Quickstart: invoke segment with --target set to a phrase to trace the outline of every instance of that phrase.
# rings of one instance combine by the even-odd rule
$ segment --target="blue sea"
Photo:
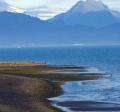
[[[104,78],[99,80],[91,81],[80,81],[66,82],[62,87],[64,91],[64,94],[58,97],[51,99],[57,102],[62,101],[98,101],[113,102],[120,103],[120,46],[73,46],[71,47],[51,47],[31,48],[1,48],[0,51],[0,60],[1,62],[5,61],[9,62],[24,61],[41,61],[49,63],[47,64],[69,65],[73,65],[84,66],[97,69],[100,71],[103,71],[110,75],[110,77]]]

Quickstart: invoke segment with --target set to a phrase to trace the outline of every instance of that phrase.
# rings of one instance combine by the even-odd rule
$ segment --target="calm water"
[[[52,98],[56,101],[68,101],[70,100],[75,101],[84,100],[101,101],[116,102],[120,102],[120,46],[107,46],[105,47],[75,47],[47,48],[34,48],[6,49],[0,49],[0,61],[45,61],[49,63],[50,64],[57,64],[68,65],[66,64],[75,65],[79,65],[91,67],[94,67],[102,71],[104,71],[111,75],[111,77],[105,79],[94,81],[90,81],[68,82],[63,86],[64,90],[64,94],[56,98]]]

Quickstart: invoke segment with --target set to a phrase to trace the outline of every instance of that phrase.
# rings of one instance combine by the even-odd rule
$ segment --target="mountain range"
[[[58,45],[71,45],[92,44],[103,44],[101,45],[108,44],[119,44],[120,40],[120,13],[116,11],[109,9],[109,7],[104,4],[99,0],[87,0],[85,1],[80,1],[68,11],[64,13],[60,14],[56,16],[51,19],[45,21],[41,20],[38,18],[34,17],[21,13],[15,13],[18,11],[12,10],[14,9],[5,4],[1,3],[0,2],[0,6],[2,5],[4,8],[1,7],[0,10],[0,47],[36,47],[41,46]],[[18,10],[21,11],[21,9]]]

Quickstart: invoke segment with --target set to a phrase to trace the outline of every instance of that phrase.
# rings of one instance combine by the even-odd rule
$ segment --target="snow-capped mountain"
[[[7,12],[13,12],[20,13],[24,12],[24,9],[19,8],[12,6],[5,2],[0,2],[0,12],[6,11]]]
[[[28,15],[20,13],[13,13],[11,12],[13,11],[15,12],[15,10],[10,10],[11,9],[9,4],[9,7],[5,7],[7,5],[1,5],[4,6],[0,13],[0,47],[6,47],[27,46],[25,47],[31,46],[29,47],[36,46],[34,47],[49,45],[76,45],[81,43],[86,44],[107,44],[116,44],[116,42],[120,42],[120,14],[119,12],[110,10],[109,8],[100,1],[94,0],[86,0],[88,1],[79,2],[71,9],[67,12],[59,15],[47,21],[44,21],[39,19],[35,17],[32,17]],[[2,11],[6,11],[7,8],[9,12],[4,12]],[[36,8],[36,12],[40,12]],[[93,6],[97,6],[98,7],[93,7]]]
[[[91,12],[95,11],[93,12],[98,11],[105,11],[109,10],[107,6],[103,4],[100,0],[89,0],[85,1],[80,1],[74,6],[70,9],[69,13],[87,13],[93,11]]]
[[[93,27],[100,28],[98,27],[103,27],[108,25],[113,24],[120,22],[119,14],[120,15],[118,12],[115,12],[110,9],[99,0],[87,0],[85,1],[80,1],[67,12],[62,14],[58,15],[52,19],[48,20],[56,23],[60,22],[59,23],[61,22],[67,25],[71,25],[73,26],[77,25],[81,25]]]

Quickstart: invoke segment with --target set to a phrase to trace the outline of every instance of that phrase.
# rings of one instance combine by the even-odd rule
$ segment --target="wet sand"
[[[53,83],[46,81],[35,78],[23,77],[18,76],[6,75],[2,74],[4,75],[0,75],[0,105],[4,105],[0,107],[0,112],[34,112],[59,112],[59,109],[52,107],[47,99],[47,98],[57,96],[61,94],[62,92],[59,84],[57,83]],[[3,110],[6,109],[8,110]],[[13,110],[14,108],[14,111]]]
[[[44,65],[40,63],[29,63],[27,62],[21,63],[17,62],[19,63],[0,63],[0,112],[61,112],[63,111],[59,109],[52,106],[51,102],[47,100],[49,98],[58,96],[62,94],[63,92],[61,88],[61,84],[62,84],[66,81],[72,81],[91,80],[96,80],[104,77],[105,74],[99,73],[81,74],[77,74],[73,72],[72,74],[60,73],[56,73],[53,71],[60,70],[58,71],[67,70],[73,71],[77,70],[86,71],[85,67],[71,66],[59,66],[53,65],[55,66],[49,65]],[[78,104],[83,104],[85,108],[89,107],[87,102],[62,102],[64,103],[59,103],[59,105],[67,107],[70,106],[71,111],[72,110],[81,110],[80,105]],[[79,105],[77,106],[79,107],[74,107],[75,104]]]
[[[113,111],[120,111],[120,104],[112,103],[102,102],[88,101],[68,101],[64,102],[60,102],[56,105],[66,107],[70,109],[72,111],[79,111],[77,112],[82,111],[101,111],[99,112],[104,111],[110,111],[108,112]]]

